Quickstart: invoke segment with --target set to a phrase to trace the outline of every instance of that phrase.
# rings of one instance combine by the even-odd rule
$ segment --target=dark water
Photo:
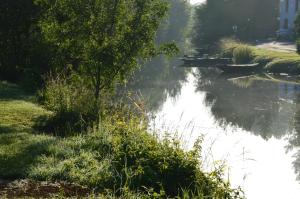
[[[203,138],[203,168],[209,170],[217,168],[222,168],[226,174],[224,178],[229,178],[234,187],[241,186],[245,191],[247,198],[252,199],[268,198],[279,199],[300,199],[300,88],[297,77],[266,75],[234,75],[228,76],[214,70],[185,69],[178,67],[178,61],[166,61],[162,58],[154,61],[138,73],[135,83],[131,83],[130,88],[146,101],[150,113],[154,116],[151,126],[152,130],[160,133],[167,132],[180,139],[184,148],[189,149],[193,146],[194,142],[201,137]]]

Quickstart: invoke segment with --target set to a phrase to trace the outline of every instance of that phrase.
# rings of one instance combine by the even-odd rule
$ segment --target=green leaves
[[[173,56],[179,53],[179,50],[175,43],[169,43],[162,45],[160,48],[160,53],[162,54],[166,54],[168,56]]]
[[[129,74],[138,67],[138,59],[142,58],[145,59],[161,53],[171,54],[177,50],[174,44],[166,45],[160,48],[156,47],[155,42],[156,33],[162,19],[166,16],[168,9],[168,3],[164,0],[71,0],[40,0],[37,1],[44,11],[42,19],[40,21],[40,25],[44,38],[56,48],[58,53],[56,60],[63,60],[63,62],[55,62],[63,68],[68,64],[72,64],[75,69],[82,74],[90,78],[94,86],[96,98],[101,89],[108,89],[113,88],[115,83],[126,79]]]

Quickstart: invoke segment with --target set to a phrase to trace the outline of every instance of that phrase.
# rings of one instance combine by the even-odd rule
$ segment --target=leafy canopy
[[[149,58],[162,52],[171,53],[175,51],[176,47],[172,44],[165,45],[159,48],[155,47],[155,37],[161,21],[166,16],[168,9],[168,3],[164,0],[35,0],[42,8],[44,13],[40,23],[42,33],[47,41],[57,49],[57,55],[54,63],[59,67],[64,67],[68,66],[89,78],[95,90],[95,96],[98,97],[101,90],[111,88],[118,82],[125,80],[138,66],[139,59]]]

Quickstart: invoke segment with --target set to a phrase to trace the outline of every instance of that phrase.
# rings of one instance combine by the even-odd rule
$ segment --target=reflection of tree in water
[[[197,87],[198,90],[207,92],[206,99],[205,98],[207,105],[211,107],[211,110],[215,118],[223,125],[232,124],[267,139],[273,136],[281,138],[288,133],[290,138],[289,147],[291,149],[295,149],[294,160],[293,165],[297,174],[297,178],[300,182],[300,85],[283,82],[257,81],[257,79],[249,77],[245,78],[234,78],[234,80],[228,80],[228,77],[223,77],[212,70],[202,70],[195,73],[198,78]]]
[[[130,90],[134,92],[138,92],[139,95],[141,95],[147,104],[147,108],[151,111],[157,111],[162,105],[166,100],[168,96],[175,98],[175,97],[179,95],[181,90],[182,84],[186,81],[187,71],[183,68],[178,67],[179,62],[168,60],[162,57],[155,59],[149,63],[144,66],[134,77],[132,81],[127,86],[127,90]]]
[[[206,99],[206,103],[211,106],[211,110],[217,121],[223,125],[230,124],[237,126],[253,133],[267,139],[273,136],[277,137],[281,137],[291,130],[292,116],[294,112],[294,106],[290,99],[293,98],[294,86],[266,81],[255,81],[248,83],[244,81],[240,83],[247,86],[239,86],[236,82],[227,81],[228,77],[223,77],[215,72],[202,70],[197,72],[198,79],[197,88],[198,90],[207,92]]]
[[[297,103],[295,109],[296,110],[294,116],[294,130],[292,136],[290,137],[289,144],[289,149],[295,149],[296,151],[296,153],[294,155],[295,159],[293,163],[297,176],[297,180],[299,180],[300,182],[300,102],[300,94],[298,94],[297,97]]]

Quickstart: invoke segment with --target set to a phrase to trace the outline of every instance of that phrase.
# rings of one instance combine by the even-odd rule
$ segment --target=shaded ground
[[[0,198],[44,198],[49,197],[54,194],[59,194],[67,197],[70,196],[85,196],[89,190],[87,189],[73,184],[57,183],[34,182],[26,180],[16,180],[26,178],[28,170],[34,166],[37,160],[37,158],[47,153],[49,145],[57,141],[55,137],[41,134],[41,132],[37,133],[34,128],[37,119],[41,117],[47,117],[52,113],[34,103],[34,97],[24,91],[16,85],[0,81]]]
[[[261,43],[255,46],[259,48],[266,49],[275,51],[288,52],[296,52],[296,45],[292,42],[278,42],[275,41],[271,42]]]
[[[26,93],[16,85],[4,82],[0,82],[0,179],[19,179],[25,177],[28,170],[35,162],[37,157],[45,153],[49,144],[55,141],[55,138],[49,136],[36,134],[34,129],[35,121],[40,117],[52,114],[33,102],[33,97]]]

